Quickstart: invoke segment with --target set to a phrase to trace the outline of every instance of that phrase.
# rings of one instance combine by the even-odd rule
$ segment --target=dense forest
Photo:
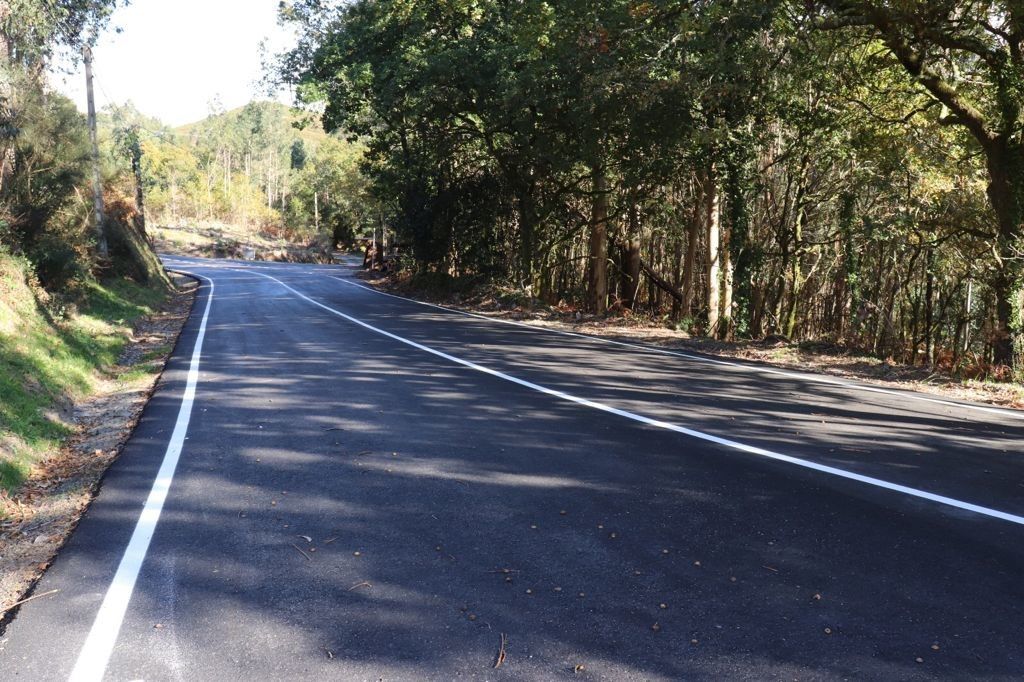
[[[1024,94],[1024,17],[1015,2],[964,0],[703,0],[696,2],[621,0],[358,0],[348,3],[301,0],[281,6],[282,19],[298,29],[300,42],[277,62],[278,75],[331,130],[341,130],[366,146],[361,170],[417,273],[506,282],[545,302],[582,304],[595,313],[632,311],[663,317],[682,328],[723,338],[824,340],[909,362],[980,368],[1005,377],[1009,366],[1021,369],[1022,169],[1021,105]]]

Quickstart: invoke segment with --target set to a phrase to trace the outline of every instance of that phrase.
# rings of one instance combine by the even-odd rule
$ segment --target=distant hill
[[[328,136],[317,116],[297,111],[291,107],[276,101],[265,100],[252,102],[219,114],[212,114],[203,119],[173,128],[173,132],[181,137],[189,139],[212,129],[237,131],[239,135],[245,135],[256,126],[288,126],[290,137],[300,139],[308,146],[315,147]]]

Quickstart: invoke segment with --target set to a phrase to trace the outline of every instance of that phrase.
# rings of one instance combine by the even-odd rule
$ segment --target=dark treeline
[[[489,0],[360,0],[345,4],[303,0],[282,7],[283,18],[300,27],[301,43],[280,60],[280,74],[307,104],[321,104],[325,126],[362,138],[367,147],[363,170],[418,271],[509,282],[544,301],[582,304],[595,313],[629,309],[663,315],[694,331],[726,337],[830,340],[908,362],[1008,366],[1021,348],[1021,111],[1023,18],[1012,2],[707,0],[696,2]]]

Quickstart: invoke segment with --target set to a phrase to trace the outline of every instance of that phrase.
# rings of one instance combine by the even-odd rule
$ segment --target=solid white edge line
[[[176,422],[161,465],[128,544],[69,678],[73,682],[81,682],[102,680],[116,641],[141,568],[157,525],[174,476],[188,428],[198,380],[202,347],[214,292],[214,281],[204,277],[210,288],[188,370],[186,385]]]
[[[440,351],[376,327],[328,306],[307,296],[276,278],[262,273],[251,273],[274,281],[300,298],[346,320],[373,332],[460,365],[550,396],[612,414],[654,427],[671,431],[740,451],[880,488],[1020,525],[1024,525],[1024,517],[903,485],[790,456],[648,417],[542,386]]]
[[[525,328],[538,332],[573,337],[662,355],[666,355],[754,372],[804,380],[855,390],[882,394],[957,408],[966,409],[1024,421],[1024,411],[962,403],[905,392],[849,382],[821,375],[805,374],[711,358],[693,354],[634,343],[619,341],[592,335],[555,329],[463,311],[386,292],[333,275],[326,276],[348,285],[381,295],[473,318]]]

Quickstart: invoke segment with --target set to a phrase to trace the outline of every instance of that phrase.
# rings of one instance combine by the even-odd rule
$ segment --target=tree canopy
[[[1015,3],[994,1],[716,0],[693,2],[494,0],[358,0],[348,3],[301,0],[282,4],[281,17],[299,30],[300,42],[277,63],[280,80],[295,86],[301,103],[323,112],[324,126],[362,140],[366,150],[361,170],[421,270],[508,282],[552,304],[570,301],[593,309],[646,311],[703,333],[760,338],[771,334],[841,343],[912,361],[1010,365],[1021,352],[1021,182],[1021,16]]]

